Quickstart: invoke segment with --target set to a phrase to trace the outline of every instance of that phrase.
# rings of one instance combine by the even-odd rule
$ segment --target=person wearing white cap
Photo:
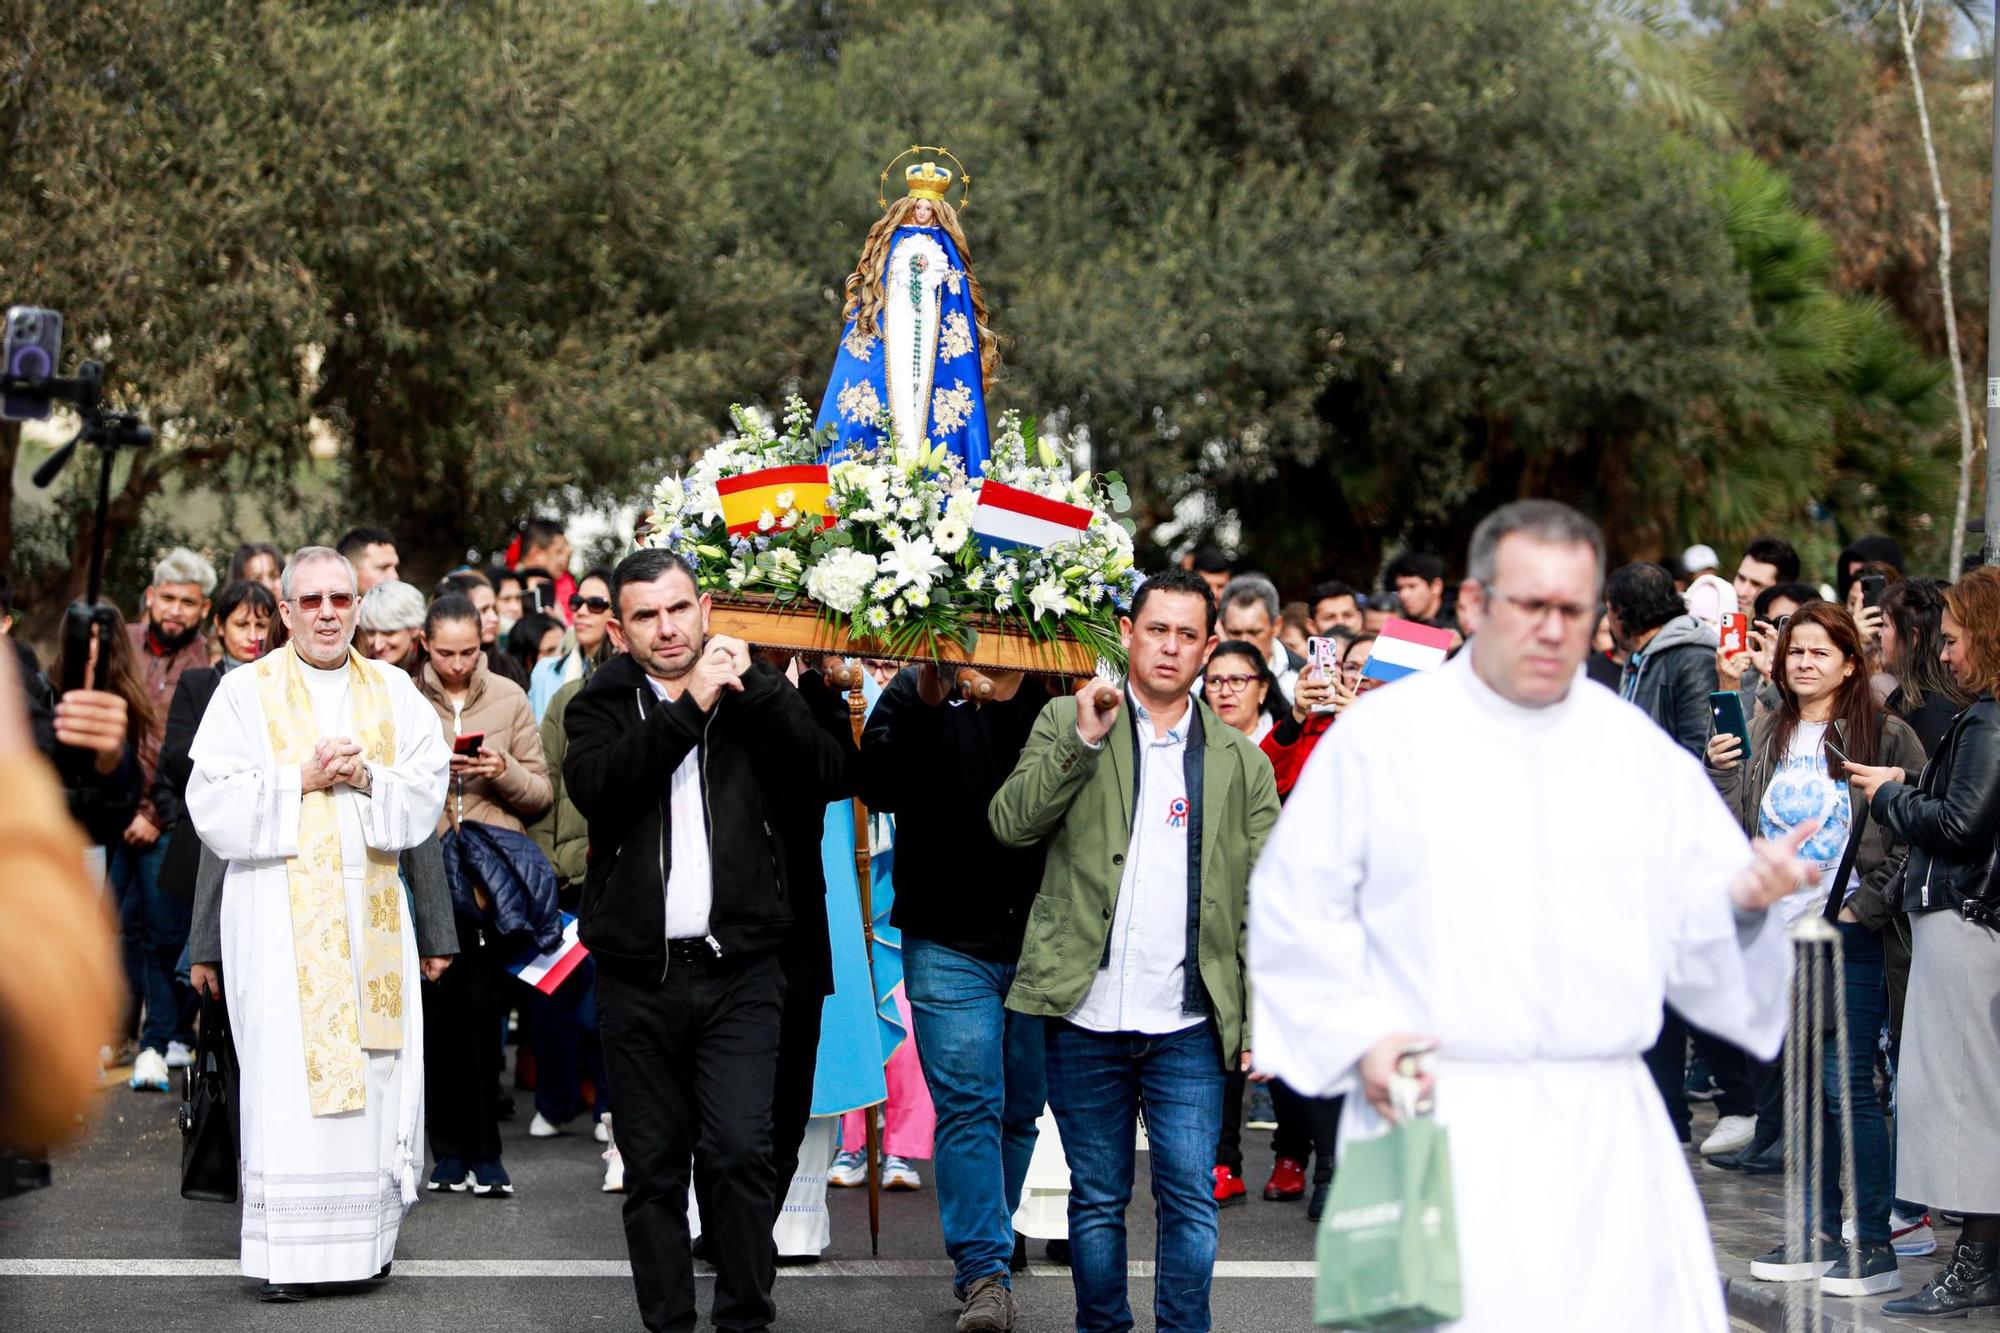
[[[1705,574],[1715,573],[1719,567],[1719,557],[1713,547],[1702,542],[1687,547],[1682,556],[1682,563],[1690,580]]]

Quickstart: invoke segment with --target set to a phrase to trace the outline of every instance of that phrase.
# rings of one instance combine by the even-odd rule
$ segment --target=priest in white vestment
[[[446,958],[419,959],[396,854],[429,838],[439,818],[448,778],[449,752],[435,714],[403,671],[359,658],[350,650],[359,603],[353,567],[330,548],[305,548],[284,570],[280,610],[291,644],[223,678],[193,741],[186,808],[203,841],[228,864],[221,909],[222,976],[241,1068],[242,1272],[265,1280],[265,1299],[300,1299],[315,1285],[386,1276],[403,1214],[414,1200],[422,1150],[422,1038],[417,979],[442,973]]]
[[[1593,523],[1563,506],[1530,500],[1501,509],[1476,532],[1459,608],[1470,645],[1446,666],[1368,694],[1333,726],[1311,757],[1257,866],[1250,888],[1249,949],[1257,1067],[1309,1095],[1349,1094],[1342,1143],[1383,1131],[1389,1075],[1403,1049],[1435,1041],[1434,1114],[1449,1131],[1465,1312],[1453,1333],[1624,1327],[1691,1333],[1727,1329],[1718,1269],[1693,1181],[1640,1055],[1656,1040],[1664,999],[1705,1029],[1770,1059],[1785,1028],[1790,955],[1783,927],[1764,910],[1812,876],[1787,843],[1750,845],[1696,762],[1638,710],[1581,675],[1603,579],[1602,539]]]

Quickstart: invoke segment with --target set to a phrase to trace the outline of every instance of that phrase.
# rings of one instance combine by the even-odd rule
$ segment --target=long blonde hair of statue
[[[846,279],[843,318],[882,334],[881,314],[886,300],[884,282],[887,260],[897,228],[915,224],[912,217],[920,200],[907,195],[892,202],[884,215],[869,231],[855,271]],[[952,205],[942,200],[931,201],[936,223],[950,236],[965,267],[981,352],[982,391],[988,389],[999,362],[998,346],[990,328],[983,291],[974,272],[968,245]]]

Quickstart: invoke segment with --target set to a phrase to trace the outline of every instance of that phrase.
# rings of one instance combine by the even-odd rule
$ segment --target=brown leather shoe
[[[957,1333],[1011,1333],[1015,1324],[1015,1305],[1013,1295],[1000,1274],[991,1274],[975,1281],[967,1291],[965,1307],[956,1324]]]

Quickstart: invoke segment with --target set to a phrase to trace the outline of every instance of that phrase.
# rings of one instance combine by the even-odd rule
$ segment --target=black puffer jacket
[[[1716,653],[1720,643],[1716,631],[1692,615],[1683,615],[1668,621],[1627,666],[1620,696],[1637,705],[1694,757],[1705,760],[1705,748],[1712,730],[1709,694],[1717,689]]]
[[[671,702],[658,697],[639,666],[622,653],[601,666],[564,713],[568,744],[563,766],[567,794],[589,824],[589,863],[579,910],[579,935],[599,965],[634,980],[663,980],[666,971],[665,900],[670,868],[670,787],[673,773],[690,753],[699,751],[711,866],[710,933],[724,954],[766,952],[780,947],[793,920],[785,862],[784,801],[830,801],[845,793],[846,759],[786,678],[761,662],[751,665],[740,692],[725,691],[707,713],[687,694]]]
[[[1983,694],[1953,721],[1914,786],[1890,781],[1878,788],[1871,804],[1871,813],[1910,846],[1903,882],[1902,907],[1907,912],[1955,909],[1968,919],[1991,922],[2000,910],[2000,895],[1992,885],[1996,833],[2000,833],[2000,706],[1991,694]]]

